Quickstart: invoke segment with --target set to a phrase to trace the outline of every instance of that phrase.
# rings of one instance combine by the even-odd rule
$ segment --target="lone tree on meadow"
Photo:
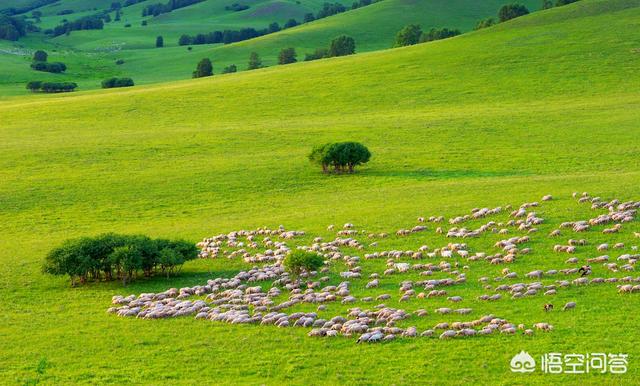
[[[308,157],[311,162],[321,166],[324,173],[329,173],[332,167],[334,172],[339,173],[345,172],[354,174],[356,166],[366,163],[371,159],[371,153],[367,147],[360,143],[356,142],[341,142],[339,143],[328,143],[314,147]]]
[[[411,24],[406,26],[401,30],[397,33],[395,42],[394,46],[399,47],[413,45],[418,44],[422,35],[422,31],[420,26],[415,24]]]
[[[248,70],[252,70],[262,68],[262,62],[260,57],[257,52],[252,52],[250,55],[248,65]]]
[[[207,77],[213,75],[212,64],[211,60],[207,58],[203,58],[198,64],[196,69],[193,73],[193,78]]]
[[[329,57],[333,57],[351,55],[355,53],[356,46],[355,45],[355,40],[351,37],[343,35],[332,40],[329,48],[328,55]]]
[[[500,22],[504,22],[515,18],[529,14],[529,10],[524,5],[518,4],[508,4],[501,7],[498,13],[498,15]]]
[[[163,37],[161,36],[157,36],[156,41],[156,48],[162,48],[164,45]]]
[[[297,58],[296,60],[297,55],[295,49],[296,48],[285,48],[280,51],[278,58],[278,64],[283,65],[297,62]]]
[[[38,50],[34,52],[33,61],[38,62],[46,62],[48,58],[48,54],[44,51],[42,50]]]

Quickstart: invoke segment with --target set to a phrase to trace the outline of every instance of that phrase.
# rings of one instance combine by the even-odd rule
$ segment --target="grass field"
[[[486,303],[474,300],[483,291],[476,278],[497,276],[503,267],[473,262],[467,284],[449,291],[465,298],[461,306],[475,308],[474,317],[488,312],[517,323],[550,322],[555,331],[530,337],[497,335],[459,340],[406,339],[384,344],[357,345],[354,338],[315,339],[305,336],[309,329],[227,325],[185,318],[151,321],[119,318],[105,313],[112,295],[157,291],[205,282],[210,277],[231,276],[249,266],[237,260],[201,260],[187,264],[179,277],[142,280],[123,288],[114,282],[70,288],[67,280],[39,273],[44,254],[67,238],[110,231],[186,238],[195,242],[217,233],[265,226],[305,230],[311,236],[335,237],[325,226],[353,221],[359,229],[392,232],[415,224],[417,215],[466,215],[472,208],[524,203],[552,193],[557,199],[536,211],[547,220],[532,243],[533,252],[508,267],[522,275],[536,268],[564,268],[565,257],[550,250],[555,241],[543,237],[561,221],[589,218],[594,212],[570,199],[572,191],[586,191],[604,198],[638,199],[640,97],[634,88],[639,82],[640,0],[584,0],[576,4],[539,13],[467,35],[430,44],[210,78],[116,90],[32,98],[16,98],[0,103],[0,225],[0,290],[4,298],[0,336],[0,379],[9,384],[38,380],[50,384],[93,383],[344,384],[524,384],[632,384],[639,375],[637,337],[637,294],[621,296],[611,284],[564,290],[551,300],[558,306],[576,300],[576,312],[544,314],[541,305],[550,298],[541,297]],[[537,356],[547,352],[622,352],[630,355],[628,374],[551,375],[510,373],[510,358],[523,349]],[[370,163],[353,176],[324,176],[304,158],[314,144],[347,139],[364,142],[375,155]],[[415,248],[422,244],[439,246],[447,241],[429,232],[381,241],[380,248]],[[398,283],[407,277],[384,279],[385,289],[395,297],[386,304],[410,310],[448,305],[444,298],[398,303]],[[597,228],[581,236],[592,244],[575,255],[582,259],[596,255],[594,245],[606,239]],[[633,243],[631,231],[640,231],[637,219],[609,240]],[[452,318],[432,315],[422,320],[412,319],[406,323],[424,328]],[[468,242],[479,250],[488,249],[501,236],[492,235]],[[381,270],[383,261],[363,262],[364,276]],[[353,283],[356,297],[371,295],[363,279]],[[349,306],[330,303],[328,315],[343,313]],[[594,276],[615,276],[599,265],[594,267]],[[38,363],[46,363],[43,374],[37,374]]]
[[[192,51],[178,45],[179,35],[205,33],[216,30],[237,29],[245,27],[264,28],[274,21],[283,25],[291,16],[300,21],[306,12],[316,12],[324,1],[306,0],[300,3],[264,1],[251,2],[253,8],[240,12],[224,11],[225,1],[210,0],[154,18],[147,18],[148,26],[141,26],[141,12],[146,2],[124,8],[122,21],[106,24],[105,30],[79,31],[52,39],[44,39],[39,35],[32,35],[16,43],[0,42],[0,63],[7,67],[6,75],[0,74],[0,89],[2,96],[26,94],[25,84],[33,79],[75,81],[82,90],[98,88],[102,80],[112,76],[130,76],[140,85],[189,78],[198,61],[204,57],[210,57],[214,64],[214,74],[219,74],[227,65],[236,64],[239,70],[246,69],[249,55],[253,51],[259,52],[266,66],[276,65],[278,52],[284,47],[296,47],[299,61],[317,48],[327,46],[332,39],[342,34],[348,34],[356,40],[358,53],[391,48],[396,33],[407,24],[418,23],[426,29],[433,27],[459,28],[464,31],[470,31],[478,20],[496,14],[503,0],[494,0],[479,2],[467,0],[385,0],[375,4],[252,40],[229,45],[206,45],[194,46]],[[29,68],[31,53],[36,49],[47,49],[52,55],[52,60],[64,61],[68,67],[67,74],[57,75],[35,72]],[[72,20],[82,15],[94,14],[92,9],[83,13],[61,16],[46,16],[42,18],[41,28],[56,26],[64,17]],[[54,8],[87,9],[86,1],[76,3],[59,3]],[[165,48],[155,49],[155,40],[158,35],[164,36]],[[538,0],[526,0],[526,4],[532,10],[538,9]],[[286,11],[280,6],[273,8],[274,3],[285,4],[291,12]],[[126,61],[122,66],[114,63],[119,59]],[[131,28],[124,28],[125,24],[131,24]],[[42,11],[47,15],[47,7]]]

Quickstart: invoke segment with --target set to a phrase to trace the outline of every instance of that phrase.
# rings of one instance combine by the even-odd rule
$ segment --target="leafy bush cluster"
[[[157,16],[165,13],[169,13],[176,9],[182,8],[205,1],[206,0],[171,0],[164,4],[160,3],[148,5],[142,10],[142,16]]]
[[[130,87],[134,86],[134,82],[131,78],[125,77],[121,78],[113,77],[102,81],[102,88],[113,88],[126,87]]]
[[[13,41],[17,41],[21,37],[26,36],[27,27],[27,23],[23,18],[19,17],[11,17],[7,15],[0,14],[0,39],[5,40]]]
[[[494,18],[489,18],[481,20],[476,24],[475,29],[476,30],[489,27],[501,22],[503,22],[522,16],[529,14],[529,11],[526,6],[519,4],[515,3],[513,4],[508,4],[504,5],[499,9],[498,14],[498,18],[497,22]],[[543,9],[547,6],[544,4],[548,1],[543,0]],[[564,0],[557,0],[562,1]]]
[[[42,50],[37,50],[34,54],[32,63],[31,68],[37,71],[40,71],[54,73],[60,73],[65,72],[67,68],[65,64],[60,62],[47,62],[48,58],[48,54]]]
[[[70,277],[72,286],[92,280],[122,280],[123,284],[134,279],[140,273],[147,277],[157,273],[169,275],[179,270],[185,262],[197,258],[198,250],[194,244],[182,240],[175,241],[164,239],[152,239],[143,235],[122,235],[110,233],[97,236],[68,240],[59,247],[52,250],[46,257],[43,267],[43,272],[55,275],[66,275]]]
[[[459,30],[455,29],[442,28],[442,29],[433,28],[428,32],[423,32],[420,26],[415,24],[411,24],[406,26],[397,33],[394,46],[399,47],[413,45],[420,43],[449,38],[462,34]]]
[[[529,14],[529,10],[524,5],[518,4],[508,4],[501,7],[498,13],[498,17],[500,22],[504,22],[515,18]]]
[[[224,68],[222,71],[223,74],[229,73],[233,73],[237,72],[237,65],[236,67],[235,63]]]
[[[355,54],[356,48],[355,40],[351,37],[343,35],[332,40],[328,48],[320,48],[316,49],[313,53],[305,55],[305,61],[309,61],[321,59],[326,58],[350,55]]]
[[[461,34],[460,30],[454,29],[451,30],[447,28],[437,29],[433,27],[430,31],[422,34],[420,40],[422,42],[426,42],[444,39],[450,38]]]
[[[197,66],[196,70],[192,73],[192,78],[197,78],[211,76],[213,75],[213,71],[212,64],[211,60],[207,58],[203,58],[197,65]]]
[[[290,252],[285,258],[283,264],[291,274],[298,275],[304,271],[310,272],[312,271],[316,271],[324,265],[324,259],[319,254],[298,249]]]
[[[308,157],[311,162],[321,166],[324,173],[329,173],[332,167],[335,173],[339,173],[346,172],[353,173],[355,167],[368,162],[371,157],[371,153],[367,147],[360,143],[356,142],[341,142],[337,143],[329,143],[314,147]]]
[[[51,82],[33,81],[29,81],[26,86],[27,89],[33,92],[55,93],[66,92],[72,92],[78,87],[76,83],[72,82]]]
[[[60,73],[65,72],[67,68],[65,64],[60,62],[50,62],[36,61],[31,64],[31,68],[37,71],[40,71],[54,73]]]
[[[297,62],[297,56],[296,52],[294,48],[290,47],[291,48],[285,48],[281,50],[278,56],[278,64],[283,65]]]
[[[45,30],[45,34],[51,35],[55,37],[70,33],[71,31],[78,30],[93,30],[100,29],[100,30],[104,28],[104,21],[105,15],[92,15],[83,17],[74,21],[67,21],[59,25],[52,29]]]

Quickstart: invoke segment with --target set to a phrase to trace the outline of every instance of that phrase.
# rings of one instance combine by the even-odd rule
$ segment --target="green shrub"
[[[206,58],[203,58],[197,65],[197,69],[193,72],[192,77],[195,78],[205,77],[212,76],[213,74],[212,63],[210,59]]]
[[[37,71],[40,71],[54,73],[60,73],[66,71],[67,68],[65,64],[60,62],[42,62],[38,61],[31,64],[31,68]]]
[[[333,57],[350,55],[354,54],[356,49],[355,40],[351,37],[343,35],[332,40],[329,47],[328,53],[327,57]]]
[[[109,233],[91,238],[87,237],[65,241],[62,245],[49,252],[43,265],[43,272],[54,275],[66,275],[70,277],[72,286],[92,280],[122,280],[124,284],[134,279],[140,272],[145,276],[151,276],[155,273],[160,273],[168,275],[177,271],[184,263],[197,257],[198,253],[197,247],[191,243],[184,241],[174,241],[163,239],[152,239],[143,235],[121,235]]]
[[[324,263],[323,257],[313,252],[309,252],[302,250],[293,250],[285,257],[284,264],[288,271],[295,275],[299,275],[303,271],[315,271],[322,267]]]
[[[222,73],[224,74],[229,73],[233,73],[237,72],[237,66],[234,64],[227,66],[223,69]]]
[[[331,165],[336,173],[344,172],[353,173],[356,166],[366,163],[371,159],[371,153],[366,146],[356,142],[342,142],[340,143],[329,143],[314,147],[308,157],[310,161],[321,166],[324,173],[329,173]]]
[[[451,30],[447,28],[437,29],[433,28],[428,32],[423,33],[420,39],[420,42],[426,42],[438,40],[445,39],[456,36],[461,34],[460,30],[454,29],[456,30]]]
[[[33,61],[36,62],[46,62],[48,58],[48,54],[44,51],[42,50],[38,50],[34,52]]]
[[[113,88],[126,87],[130,87],[134,86],[134,81],[130,78],[124,77],[126,78],[114,78],[116,77],[108,79],[102,81],[102,88]]]
[[[504,22],[515,18],[529,14],[529,10],[523,5],[519,4],[508,4],[501,7],[498,13],[499,18],[500,22]]]
[[[39,91],[47,93],[70,92],[75,90],[77,88],[77,84],[73,82],[49,82],[35,81],[31,81],[27,83],[26,88],[33,92],[37,92]]]
[[[313,53],[307,54],[306,53],[304,61],[311,61],[320,59],[327,58],[329,54],[329,50],[326,48],[317,48]]]
[[[415,24],[411,24],[404,27],[397,33],[394,46],[397,47],[413,45],[418,44],[422,35],[422,31],[420,26]]]
[[[297,58],[297,56],[296,52],[294,48],[285,48],[280,51],[278,58],[278,64],[282,65],[287,64],[289,64],[297,62],[296,56]]]

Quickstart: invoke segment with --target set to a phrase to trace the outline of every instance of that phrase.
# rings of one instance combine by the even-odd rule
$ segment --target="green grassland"
[[[219,74],[227,65],[236,64],[240,70],[246,69],[249,55],[252,51],[258,52],[267,66],[276,65],[278,52],[284,47],[296,47],[299,61],[317,48],[327,46],[332,39],[342,34],[348,34],[356,39],[357,51],[362,52],[391,48],[396,32],[409,23],[420,23],[425,29],[436,27],[460,28],[463,32],[471,30],[478,20],[495,14],[504,2],[500,0],[481,1],[459,0],[387,0],[263,37],[229,45],[207,45],[193,46],[192,52],[177,44],[179,35],[205,33],[217,30],[251,27],[260,29],[275,21],[283,25],[291,16],[300,21],[306,12],[315,12],[321,8],[323,2],[318,0],[297,2],[256,1],[249,10],[238,12],[224,11],[228,1],[210,0],[154,18],[142,18],[141,14],[146,2],[124,8],[122,20],[106,24],[104,30],[74,31],[68,36],[61,36],[51,39],[36,35],[25,38],[16,43],[0,42],[0,50],[13,53],[0,55],[0,62],[8,69],[0,77],[0,96],[26,94],[25,84],[33,79],[45,80],[75,81],[83,90],[98,88],[102,80],[112,76],[131,76],[139,85],[188,78],[199,60],[207,56],[214,62],[214,73]],[[50,74],[34,72],[29,66],[31,51],[41,48],[52,52],[53,59],[66,62],[68,69],[66,74]],[[64,17],[70,20],[96,12],[90,10],[76,14],[61,16],[43,16],[41,25],[42,29],[56,26]],[[160,35],[164,36],[165,48],[155,49],[155,38]],[[525,4],[532,10],[538,9],[538,0],[526,0]],[[119,59],[126,61],[122,66],[114,63]],[[147,26],[140,25],[143,19],[149,20]]]
[[[123,288],[115,283],[100,283],[72,289],[65,278],[53,278],[39,273],[44,254],[66,238],[112,231],[197,240],[222,232],[266,226],[305,230],[307,244],[313,236],[335,237],[325,226],[353,221],[359,229],[391,232],[414,225],[417,216],[466,214],[471,208],[523,203],[551,193],[557,198],[536,211],[547,220],[531,243],[533,252],[508,267],[522,275],[532,269],[564,269],[566,256],[550,251],[557,241],[543,237],[561,221],[590,218],[594,212],[570,199],[572,191],[587,191],[604,198],[638,199],[640,97],[635,89],[640,80],[640,0],[585,0],[569,6],[545,11],[452,39],[410,47],[202,79],[108,91],[92,91],[66,95],[15,98],[0,103],[0,225],[0,291],[4,299],[0,329],[0,379],[9,384],[38,379],[51,384],[91,383],[362,384],[633,384],[640,374],[638,340],[638,294],[621,296],[612,284],[567,289],[553,298],[537,297],[486,304],[474,299],[484,291],[477,281],[478,276],[497,276],[503,267],[472,262],[468,283],[449,291],[466,299],[459,305],[474,308],[474,317],[488,312],[517,323],[550,322],[555,331],[530,337],[498,335],[447,341],[419,338],[374,345],[357,345],[354,338],[316,339],[306,337],[307,329],[228,325],[185,318],[151,321],[119,318],[105,313],[113,294],[135,294],[203,283],[210,277],[231,276],[249,266],[237,260],[204,260],[188,263],[179,277],[142,280]],[[509,359],[523,349],[536,356],[549,352],[619,352],[631,355],[627,375],[520,375],[509,372]],[[372,161],[353,176],[324,176],[304,158],[313,145],[338,140],[363,141],[374,153]],[[640,231],[637,219],[614,236],[604,237],[599,226],[580,236],[591,241],[575,255],[582,260],[596,255],[594,244],[608,240],[633,244],[632,231]],[[414,249],[420,245],[440,246],[449,241],[434,233],[432,225],[426,233],[380,241],[380,248]],[[443,298],[398,303],[398,282],[415,276],[383,278],[383,290],[394,295],[387,305],[412,310],[448,305]],[[542,303],[577,301],[576,312],[544,314]],[[423,329],[454,318],[433,315],[405,322]],[[488,250],[501,236],[487,235],[467,242],[478,250]],[[355,297],[372,296],[365,279],[352,282]],[[384,261],[363,262],[363,276],[383,270]],[[349,306],[331,303],[324,317],[344,313]],[[334,266],[331,283],[338,283],[342,263]],[[613,276],[598,264],[593,276]],[[43,357],[48,364],[42,376],[35,371]],[[468,223],[470,229],[484,221]]]

